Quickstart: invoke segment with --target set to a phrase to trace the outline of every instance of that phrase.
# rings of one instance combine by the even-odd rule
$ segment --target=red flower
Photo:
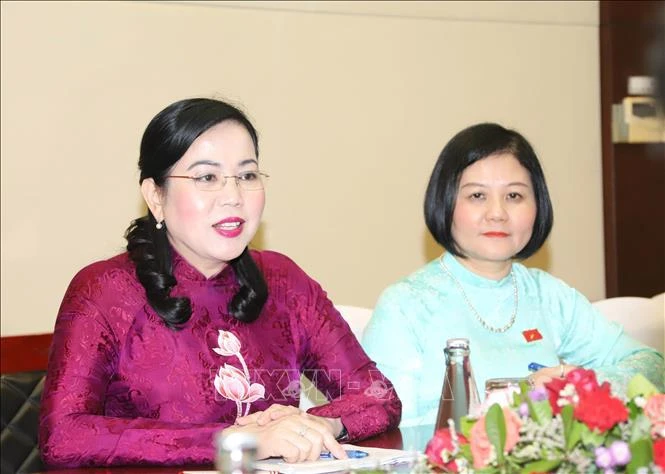
[[[594,370],[588,370],[579,368],[572,371],[566,375],[565,380],[571,383],[575,386],[577,392],[580,396],[600,390],[610,394],[610,387],[608,382],[605,382],[601,385],[598,384]]]
[[[556,378],[545,384],[550,404],[554,415],[558,414],[561,410],[561,406],[557,403],[560,397],[561,399],[560,393],[563,389],[567,383],[564,379]]]
[[[660,439],[654,442],[653,447],[654,459],[654,463],[661,468],[665,470],[665,439]]]
[[[579,402],[574,411],[574,417],[585,424],[591,429],[596,429],[602,433],[610,429],[618,423],[628,419],[628,412],[621,400],[613,397],[604,390],[598,390],[581,396]]]
[[[453,457],[457,453],[451,437],[451,433],[449,429],[441,429],[436,431],[432,439],[428,442],[425,453],[429,462],[434,466],[442,469],[448,472],[459,472],[459,469]],[[467,444],[468,440],[461,434],[457,434],[459,445]]]
[[[598,384],[594,371],[578,368],[568,373],[564,379],[556,378],[545,384],[552,410],[554,415],[560,413],[561,407],[565,404],[577,405],[586,395],[601,391],[610,395],[610,387],[609,383],[605,382],[601,385]],[[565,395],[561,393],[568,384],[573,385],[574,389]],[[561,399],[566,400],[562,405],[559,401]]]

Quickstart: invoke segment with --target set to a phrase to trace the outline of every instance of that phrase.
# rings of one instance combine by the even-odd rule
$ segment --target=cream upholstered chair
[[[655,305],[657,313],[661,316],[659,317],[660,327],[660,342],[661,340],[660,352],[665,354],[665,292],[655,295],[651,298]]]
[[[363,332],[371,317],[373,309],[369,308],[355,306],[341,305],[336,305],[336,308],[347,322],[359,342],[362,338]]]
[[[651,299],[652,299],[655,303],[662,313],[665,314],[665,292],[654,295]]]
[[[365,328],[372,314],[372,309],[369,308],[345,305],[335,305],[336,308],[347,322],[356,338],[360,341]],[[299,409],[306,410],[314,406],[317,406],[327,402],[326,397],[305,377],[301,375],[301,387],[300,402]]]
[[[665,319],[664,294],[659,294],[652,298],[638,297],[615,297],[594,302],[591,304],[610,320],[621,324],[628,335],[641,342],[656,349],[662,353],[665,347]]]

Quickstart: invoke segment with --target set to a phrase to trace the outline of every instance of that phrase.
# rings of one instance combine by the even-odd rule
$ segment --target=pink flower
[[[237,354],[240,352],[241,344],[237,337],[232,333],[228,331],[219,330],[218,341],[218,347],[213,349],[213,351],[223,356],[232,356]]]
[[[215,376],[214,385],[218,393],[224,397],[237,403],[241,402],[250,403],[264,397],[265,393],[265,389],[263,385],[256,383],[251,384],[242,372],[235,367],[225,364],[224,367],[220,367],[218,374]]]
[[[650,421],[652,426],[651,432],[652,436],[659,436],[665,438],[665,394],[653,394],[648,400],[644,408],[644,412]]]
[[[470,444],[471,450],[473,456],[474,468],[481,469],[490,463],[493,448],[487,436],[485,425],[485,416],[482,416],[474,425],[471,430],[471,440]],[[506,427],[506,441],[504,449],[506,453],[512,450],[519,440],[519,431],[521,424],[519,417],[507,407],[503,407],[504,418]]]
[[[457,453],[458,449],[453,442],[450,429],[441,429],[436,431],[433,438],[429,441],[425,450],[425,454],[430,464],[447,472],[459,472],[459,468],[456,462],[453,458]],[[461,434],[457,434],[457,441],[460,445],[467,444],[468,440]]]

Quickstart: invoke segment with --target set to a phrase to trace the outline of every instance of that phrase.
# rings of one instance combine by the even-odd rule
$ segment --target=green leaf
[[[540,425],[543,426],[550,422],[552,418],[552,410],[550,405],[549,400],[544,400],[535,402],[530,399],[527,401],[531,418],[535,421]]]
[[[631,431],[630,442],[633,443],[641,439],[648,439],[651,437],[650,433],[651,427],[651,423],[648,418],[648,417],[643,414],[640,414],[636,416],[631,425]]]
[[[629,419],[634,419],[638,414],[642,412],[642,408],[639,408],[636,404],[633,398],[626,403],[626,407],[628,408],[629,414]]]
[[[535,472],[550,472],[557,468],[561,464],[562,460],[560,459],[555,459],[551,460],[541,460],[530,463],[525,465],[520,472],[520,474],[529,474]]]
[[[621,427],[617,424],[605,433],[605,445],[608,446],[614,441],[623,440],[623,437]]]
[[[462,456],[470,462],[472,463],[473,458],[470,446],[470,444],[465,444],[460,446],[460,452]]]
[[[564,405],[561,410],[561,416],[563,423],[564,440],[566,441],[566,450],[569,450],[569,441],[571,432],[572,432],[574,420],[573,417],[573,409],[572,405]]]
[[[521,394],[517,392],[513,392],[513,397],[512,406],[513,408],[518,407],[519,407],[522,402],[522,396]]]
[[[489,440],[496,450],[498,463],[503,462],[504,454],[503,455],[506,439],[506,430],[504,414],[502,408],[495,402],[489,409],[485,416],[485,429]]]
[[[629,474],[634,474],[637,472],[638,468],[647,466],[653,461],[653,447],[651,439],[641,439],[633,443],[630,443],[631,458],[626,471]]]
[[[489,466],[483,468],[472,471],[476,474],[498,474],[502,471],[494,467]]]
[[[582,424],[577,421],[573,418],[573,412],[574,410],[572,405],[567,405],[562,408],[561,413],[563,424],[565,444],[565,448],[568,452],[572,450],[576,444],[580,441],[582,429]]]
[[[631,380],[628,385],[627,391],[627,395],[630,400],[638,396],[650,397],[652,395],[659,393],[656,387],[647,379],[642,374],[638,373]]]
[[[601,445],[605,441],[605,436],[595,431],[590,430],[586,425],[580,423],[580,436],[583,444],[589,446],[597,447]]]
[[[571,430],[570,435],[566,442],[566,449],[571,452],[579,442],[581,438],[582,429],[584,425],[576,421],[575,421]]]
[[[460,425],[459,429],[462,434],[468,439],[470,439],[470,433],[472,428],[475,424],[477,421],[477,419],[472,419],[465,416],[460,418]]]

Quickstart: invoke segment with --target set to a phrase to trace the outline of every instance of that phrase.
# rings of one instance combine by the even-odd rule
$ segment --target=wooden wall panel
[[[659,1],[600,1],[600,43],[602,148],[606,281],[606,296],[650,296],[665,291],[665,144],[640,144],[612,143],[611,105],[619,103],[628,95],[627,85],[629,76],[651,74],[646,54],[657,38],[665,34],[665,2]]]

